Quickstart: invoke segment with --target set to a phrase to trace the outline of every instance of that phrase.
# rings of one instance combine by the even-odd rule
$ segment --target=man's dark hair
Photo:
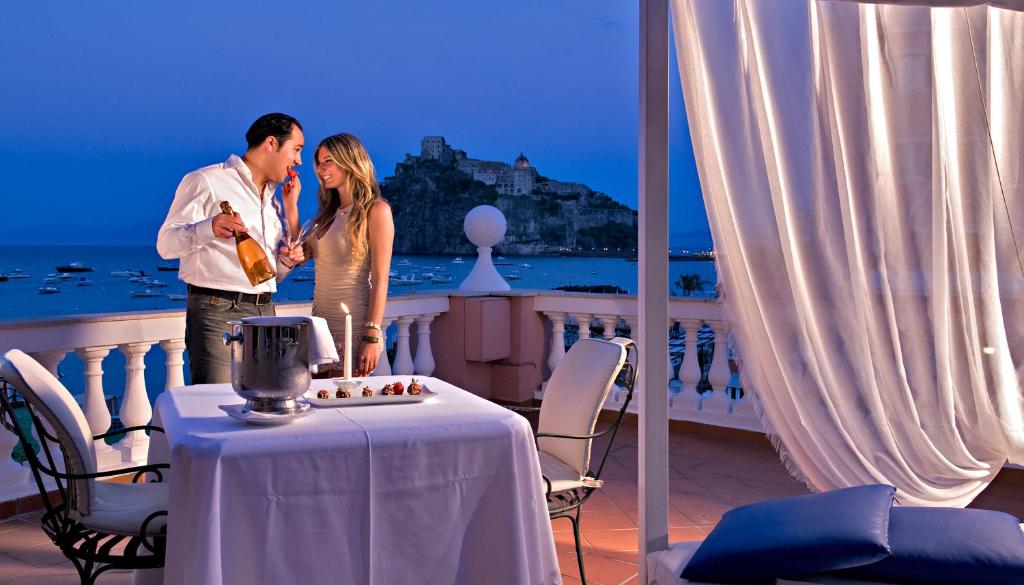
[[[294,117],[280,113],[271,113],[262,116],[253,123],[245,135],[249,150],[256,147],[263,143],[268,136],[275,136],[279,142],[278,150],[291,133],[293,126],[302,130],[302,126]]]

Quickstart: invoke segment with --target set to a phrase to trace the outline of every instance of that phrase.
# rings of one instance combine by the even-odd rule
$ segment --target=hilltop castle
[[[403,166],[423,160],[435,160],[446,166],[454,164],[458,170],[485,184],[494,186],[500,195],[528,195],[534,191],[566,195],[575,193],[585,196],[592,194],[592,190],[581,183],[557,181],[548,179],[538,180],[538,174],[525,155],[521,153],[512,164],[469,158],[464,150],[454,149],[448,144],[443,136],[426,136],[421,141],[421,149],[419,157],[407,153],[404,161],[396,166],[396,175],[403,171]]]
[[[399,254],[465,254],[474,251],[462,229],[461,218],[478,204],[494,205],[506,215],[508,229],[499,253],[520,254],[612,254],[635,255],[637,239],[637,215],[635,211],[580,183],[556,181],[539,174],[522,153],[511,164],[469,158],[465,151],[452,148],[441,135],[422,138],[420,155],[407,154],[404,160],[396,164],[395,175],[381,181],[382,196],[392,204],[396,227],[394,250]]]

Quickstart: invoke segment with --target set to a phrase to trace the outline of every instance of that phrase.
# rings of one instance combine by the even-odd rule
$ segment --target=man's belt
[[[194,294],[203,295],[220,298],[242,304],[254,304],[258,306],[270,303],[272,300],[272,293],[262,293],[256,294],[222,290],[196,286],[192,285],[188,285],[188,290],[190,294]]]

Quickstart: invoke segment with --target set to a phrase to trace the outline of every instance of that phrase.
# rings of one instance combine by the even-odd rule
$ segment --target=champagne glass
[[[312,219],[310,219],[303,223],[295,237],[294,240],[289,242],[289,247],[300,247],[305,243],[311,233],[315,232],[320,225]]]

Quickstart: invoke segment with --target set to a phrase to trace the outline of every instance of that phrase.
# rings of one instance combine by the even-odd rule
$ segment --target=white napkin
[[[317,373],[319,364],[332,363],[337,363],[340,358],[332,335],[325,319],[321,317],[308,316],[310,317],[302,317],[311,324],[309,359],[310,368],[313,373]]]
[[[253,324],[264,324],[268,325],[281,324],[279,320],[304,321],[310,324],[309,351],[309,362],[311,371],[316,374],[319,364],[330,363],[335,363],[339,361],[339,356],[331,333],[325,319],[320,317],[306,316],[296,317],[255,317],[243,318],[241,322]]]

